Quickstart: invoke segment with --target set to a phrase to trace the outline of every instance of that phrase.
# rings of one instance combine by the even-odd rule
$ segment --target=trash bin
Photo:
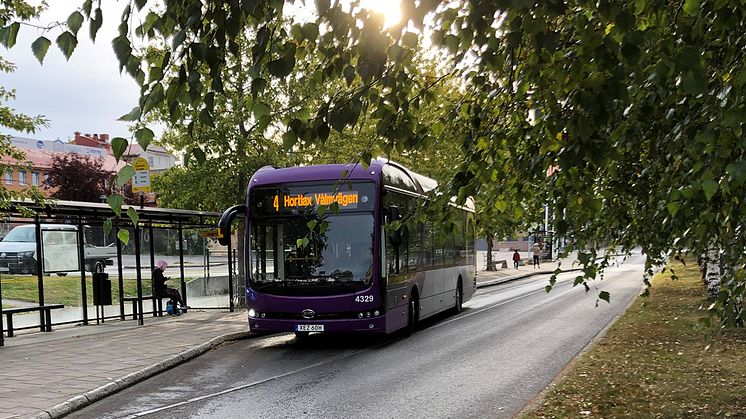
[[[108,274],[103,272],[94,272],[92,281],[93,289],[93,305],[112,305],[111,284]]]

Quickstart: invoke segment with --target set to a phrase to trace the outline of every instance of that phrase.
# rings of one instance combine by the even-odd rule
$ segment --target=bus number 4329
[[[374,301],[374,296],[372,295],[359,295],[355,297],[354,301],[360,303],[369,303]]]

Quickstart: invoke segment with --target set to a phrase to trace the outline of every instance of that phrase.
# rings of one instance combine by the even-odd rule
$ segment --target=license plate
[[[324,325],[302,324],[298,325],[296,325],[296,331],[318,332],[323,332],[324,330]]]

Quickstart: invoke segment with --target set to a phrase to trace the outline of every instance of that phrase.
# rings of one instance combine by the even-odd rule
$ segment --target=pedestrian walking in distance
[[[515,250],[515,252],[513,255],[513,259],[514,269],[518,269],[519,263],[521,258],[519,253],[518,250]]]
[[[533,267],[536,268],[540,268],[540,257],[542,252],[542,248],[540,244],[535,242],[532,248],[533,262]]]

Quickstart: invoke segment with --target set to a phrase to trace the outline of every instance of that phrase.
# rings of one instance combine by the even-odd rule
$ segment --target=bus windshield
[[[343,291],[350,291],[350,287],[360,288],[369,284],[372,276],[373,258],[373,237],[374,221],[372,212],[363,213],[342,213],[325,217],[321,233],[318,227],[309,235],[309,222],[316,217],[308,215],[257,219],[252,221],[250,237],[251,243],[251,283],[258,290],[267,287],[274,288],[306,288],[331,287]],[[298,240],[304,237],[310,238],[306,245],[299,245]]]

